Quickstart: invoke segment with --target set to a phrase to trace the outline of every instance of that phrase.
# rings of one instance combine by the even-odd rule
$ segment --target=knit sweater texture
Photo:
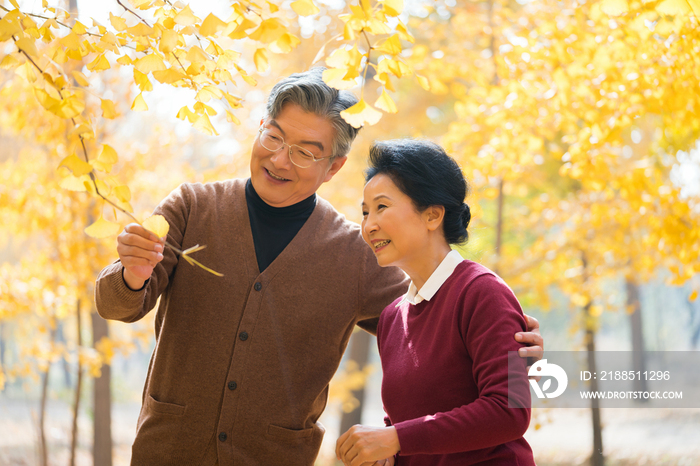
[[[432,298],[414,305],[398,299],[384,310],[380,318],[377,336],[383,372],[382,398],[387,415],[387,424],[395,425],[401,449],[396,461],[398,466],[457,466],[476,465],[503,466],[535,466],[532,451],[523,437],[530,421],[530,408],[509,408],[509,395],[518,406],[530,406],[530,396],[524,360],[519,360],[517,374],[511,373],[509,390],[508,352],[518,350],[522,345],[513,340],[515,332],[526,331],[526,324],[520,305],[509,287],[497,276],[481,265],[466,260],[461,262]]]
[[[222,466],[283,465],[313,465],[325,430],[318,420],[327,403],[329,382],[334,375],[355,325],[374,331],[382,308],[407,290],[407,279],[400,269],[379,267],[371,250],[362,240],[359,226],[347,220],[326,201],[318,197],[316,208],[295,237],[263,273],[259,273],[245,199],[245,179],[203,184],[184,184],[170,194],[154,212],[166,217],[170,227],[167,240],[182,250],[198,244],[208,246],[196,254],[196,259],[225,276],[219,278],[187,263],[168,248],[145,287],[139,291],[128,289],[122,278],[122,264],[118,261],[103,269],[96,282],[96,307],[102,317],[127,322],[139,320],[159,303],[155,321],[156,344],[147,375],[132,456],[132,465],[208,465],[217,463]]]

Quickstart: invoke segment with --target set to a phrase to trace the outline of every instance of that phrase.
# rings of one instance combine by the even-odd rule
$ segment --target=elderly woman
[[[458,164],[437,145],[425,141],[398,140],[378,143],[372,146],[364,191],[362,235],[374,252],[380,266],[398,266],[413,280],[407,293],[385,308],[380,317],[377,338],[383,371],[382,398],[386,413],[386,427],[354,426],[337,440],[336,455],[347,465],[446,465],[534,466],[533,454],[523,435],[530,421],[529,389],[524,368],[512,377],[509,391],[508,351],[517,351],[522,346],[512,338],[513,333],[526,330],[526,322],[519,304],[511,289],[494,273],[482,265],[464,259],[449,246],[465,243],[468,237],[467,228],[471,218],[469,206],[463,202],[467,193],[467,184]],[[509,396],[516,399],[518,407],[509,407]]]

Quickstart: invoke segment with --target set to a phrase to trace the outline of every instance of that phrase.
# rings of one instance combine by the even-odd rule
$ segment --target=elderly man
[[[96,282],[96,304],[101,317],[129,322],[139,320],[160,301],[155,322],[156,344],[147,375],[132,457],[132,465],[313,465],[325,430],[318,420],[326,405],[329,382],[337,369],[355,324],[374,334],[379,312],[407,289],[408,281],[400,269],[379,267],[372,251],[362,240],[360,229],[315,194],[322,183],[330,181],[342,167],[357,130],[346,123],[339,114],[357,101],[353,94],[332,89],[322,81],[320,68],[285,78],[273,88],[251,155],[251,179],[180,185],[154,211],[164,216],[170,225],[167,241],[184,250],[197,244],[207,244],[197,259],[225,275],[218,278],[184,262],[157,238],[136,224],[128,225],[118,239],[119,260],[102,270]],[[523,333],[517,337],[539,351],[542,341],[533,319],[534,333]]]

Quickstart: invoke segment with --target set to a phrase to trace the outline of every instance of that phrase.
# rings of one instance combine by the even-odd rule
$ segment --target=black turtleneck
[[[313,212],[316,204],[316,195],[314,194],[298,203],[285,207],[277,208],[269,205],[261,199],[253,187],[249,178],[245,190],[247,206],[258,265],[260,274],[270,265],[292,240]]]

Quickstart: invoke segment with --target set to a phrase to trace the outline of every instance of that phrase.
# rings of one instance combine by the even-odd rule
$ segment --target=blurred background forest
[[[103,321],[94,311],[92,296],[96,273],[116,258],[115,235],[130,220],[124,211],[144,220],[163,197],[183,182],[248,177],[249,155],[269,91],[280,77],[316,66],[328,66],[330,84],[354,91],[367,105],[352,114],[364,126],[342,171],[318,192],[351,220],[359,221],[366,154],[372,140],[406,137],[428,138],[442,144],[458,160],[471,183],[472,224],[463,256],[491,267],[514,289],[526,312],[540,320],[547,350],[697,351],[700,344],[700,101],[700,3],[696,0],[545,0],[225,1],[173,2],[165,0],[76,1],[2,0],[0,6],[0,465],[128,465],[148,362],[153,346],[153,313],[133,325]],[[540,465],[700,465],[700,409],[597,409],[535,409],[528,438]],[[374,338],[356,331],[331,389],[331,401],[321,421],[328,428],[318,465],[332,465],[336,435],[357,422],[382,425],[383,415],[378,389],[381,378]]]

